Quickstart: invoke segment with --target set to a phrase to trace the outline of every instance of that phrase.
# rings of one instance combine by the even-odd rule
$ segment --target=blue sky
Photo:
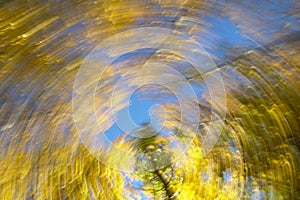
[[[250,46],[250,42],[239,34],[239,28],[234,25],[228,18],[217,18],[208,14],[204,19],[208,23],[213,25],[207,28],[213,37],[211,38],[213,39],[207,38],[206,43],[215,49],[206,49],[208,53],[213,54],[220,58],[225,59],[226,55],[224,50],[221,48],[227,47],[222,45],[223,44],[229,45],[237,47],[241,47]],[[154,99],[152,100],[141,100],[142,93],[137,93],[139,94],[134,94],[131,98],[131,104],[128,110],[130,115],[132,119],[136,124],[140,126],[144,123],[150,123],[150,119],[149,112],[151,107],[160,103],[160,102]],[[111,141],[124,133],[118,126],[116,123],[105,133]],[[125,109],[116,115],[119,115],[119,120],[128,121],[128,129],[133,129],[136,127],[129,125],[131,124],[127,118],[121,113],[128,111]],[[120,61],[128,59],[134,56],[134,54],[139,52],[133,52],[122,56],[117,60]],[[202,86],[191,85],[193,88],[196,94],[200,94],[203,89]],[[144,54],[151,54],[155,51],[150,49],[146,49],[141,52]],[[164,99],[164,101],[168,102],[172,99]],[[152,128],[157,128],[156,126]]]

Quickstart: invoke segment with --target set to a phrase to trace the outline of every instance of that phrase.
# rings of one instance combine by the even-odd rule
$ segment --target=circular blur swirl
[[[198,106],[199,102],[193,88],[187,79],[174,68],[163,63],[155,62],[151,62],[149,58],[142,66],[133,67],[128,71],[122,75],[115,86],[110,98],[111,103],[109,108],[110,112],[106,120],[99,123],[95,114],[95,89],[98,84],[101,86],[105,81],[105,71],[110,69],[112,63],[120,57],[134,51],[147,48],[158,50],[164,50],[177,55],[181,57],[189,63],[196,69],[198,74],[202,76],[208,89],[212,103],[212,105],[217,105],[221,108],[219,114],[211,114],[210,125],[203,138],[203,146],[207,154],[217,141],[223,127],[226,110],[225,93],[222,78],[214,63],[210,58],[208,53],[195,41],[186,35],[169,29],[149,27],[133,29],[119,33],[108,38],[103,41],[94,49],[88,54],[81,66],[76,78],[73,91],[73,104],[74,120],[82,141],[89,151],[102,162],[110,167],[116,168],[123,171],[134,171],[136,154],[129,151],[125,152],[114,145],[104,133],[111,127],[111,122],[115,122],[124,133],[139,138],[146,138],[154,135],[142,134],[134,131],[140,127],[132,119],[128,110],[123,112],[121,121],[117,119],[118,112],[129,106],[131,95],[140,88],[146,85],[158,85],[168,88],[177,98],[181,112],[177,132],[184,131],[190,135],[183,140],[179,140],[174,133],[169,142],[170,146],[168,150],[172,157],[173,162],[177,160],[184,152],[199,131],[200,110]],[[114,154],[126,156],[126,161],[122,160],[118,161],[106,160],[103,154],[98,153],[103,152],[109,157],[114,157]],[[151,122],[147,127],[154,126],[160,120],[150,112]],[[170,165],[170,163],[165,163],[162,165],[158,165],[157,168],[162,168]],[[151,151],[147,154],[154,154]],[[147,170],[154,170],[153,167]],[[99,102],[103,104],[106,102]]]
[[[255,1],[233,0],[229,1],[199,0],[12,0],[1,0],[0,6],[0,199],[193,199],[298,199],[300,195],[300,66],[299,0],[280,1],[269,0]]]

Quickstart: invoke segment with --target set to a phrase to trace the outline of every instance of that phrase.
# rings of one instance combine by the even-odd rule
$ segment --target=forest
[[[12,0],[0,0],[0,200],[65,200],[69,199],[112,200],[126,199],[141,200],[152,199],[181,200],[216,199],[220,200],[255,199],[300,199],[300,32],[299,16],[300,4],[297,0],[268,0],[256,1],[234,0]]]

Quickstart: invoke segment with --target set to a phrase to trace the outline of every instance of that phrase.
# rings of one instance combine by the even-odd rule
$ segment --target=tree
[[[153,199],[176,199],[175,191],[173,191],[174,181],[175,178],[172,167],[172,157],[171,153],[166,150],[167,140],[163,136],[159,136],[154,129],[144,124],[141,128],[135,131],[137,136],[136,138],[131,138],[131,139],[136,150],[136,164],[135,173],[145,184],[142,188],[150,190],[153,195]],[[151,135],[150,137],[144,137]]]

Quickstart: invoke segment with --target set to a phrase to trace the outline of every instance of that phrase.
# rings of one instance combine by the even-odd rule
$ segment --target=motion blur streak
[[[53,0],[0,0],[0,198],[4,200],[21,199],[188,199],[300,199],[300,59],[299,0],[276,1],[206,0]],[[219,72],[223,79],[227,103],[225,124],[215,147],[206,155],[202,136],[212,122],[208,122],[211,116],[221,113],[220,106],[214,104],[202,76],[182,57],[164,49],[145,49],[127,54],[115,60],[105,71],[95,90],[95,112],[99,123],[107,132],[115,146],[125,151],[138,152],[135,173],[126,173],[108,167],[95,158],[81,142],[73,120],[72,93],[77,73],[86,56],[104,39],[127,30],[144,27],[156,27],[169,29],[186,34],[204,47],[218,68],[206,74]],[[151,62],[163,63],[177,70],[193,86],[199,102],[189,102],[187,107],[193,111],[196,105],[200,110],[199,131],[184,155],[173,161],[166,144],[171,148],[191,135],[189,124],[181,124],[180,104],[173,103],[172,92],[159,86],[145,85],[135,93],[142,94],[136,102],[151,101],[163,105],[163,110],[153,109],[159,127],[163,127],[156,136],[141,138],[130,137],[125,133],[117,134],[112,128],[115,122],[110,118],[111,94],[117,81],[131,69]],[[123,108],[123,98],[129,93],[127,85],[139,83],[128,81],[115,96],[116,108]],[[158,132],[155,127],[143,126],[135,132],[146,135]],[[124,155],[109,156],[99,153],[102,157],[118,163],[126,159]],[[165,77],[156,70],[157,76],[152,75],[158,83],[173,76]],[[166,163],[162,168],[156,169],[157,156]],[[87,77],[87,85],[92,77]],[[137,77],[143,82],[143,77]]]

